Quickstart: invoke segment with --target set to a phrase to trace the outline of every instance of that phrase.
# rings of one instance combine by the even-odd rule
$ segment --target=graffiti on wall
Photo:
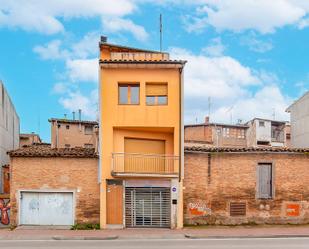
[[[211,208],[208,207],[206,203],[198,201],[199,202],[192,202],[188,204],[188,208],[190,215],[197,216],[207,216],[211,215],[212,211]]]
[[[9,215],[10,217],[10,210],[11,206],[10,201],[9,199],[4,199],[0,198],[0,225],[8,225],[10,224],[10,220]]]
[[[296,203],[287,203],[286,206],[286,216],[291,217],[296,217],[300,216],[300,204]]]

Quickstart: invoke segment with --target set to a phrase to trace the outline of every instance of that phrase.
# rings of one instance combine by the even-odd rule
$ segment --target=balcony
[[[143,154],[132,153],[112,153],[112,175],[115,177],[119,177],[123,176],[128,177],[168,177],[166,178],[178,177],[179,157],[171,155]]]

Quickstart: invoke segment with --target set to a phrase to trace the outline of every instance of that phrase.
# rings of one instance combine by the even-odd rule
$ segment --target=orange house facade
[[[160,52],[144,50],[109,44],[104,36],[100,43],[100,89],[99,93],[100,101],[100,174],[100,223],[102,228],[160,227],[179,228],[183,226],[183,95],[183,69],[186,61],[169,60],[169,54]]]

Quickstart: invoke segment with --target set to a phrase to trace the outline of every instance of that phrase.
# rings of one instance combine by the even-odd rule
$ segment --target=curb
[[[230,235],[232,236],[221,235],[223,236],[217,235],[205,235],[198,236],[200,235],[196,235],[184,234],[185,238],[190,239],[245,239],[250,238],[254,239],[265,238],[309,238],[309,234],[304,234],[296,235],[298,234],[282,235],[247,235],[241,236],[235,235],[237,236]]]
[[[82,236],[73,236],[69,237],[65,236],[54,236],[50,238],[53,240],[114,240],[118,239],[118,236],[114,236],[100,237],[94,237],[90,236],[92,237]]]

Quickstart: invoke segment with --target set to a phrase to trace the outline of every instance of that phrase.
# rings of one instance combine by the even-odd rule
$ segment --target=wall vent
[[[230,202],[230,216],[246,216],[246,203],[244,202]]]

